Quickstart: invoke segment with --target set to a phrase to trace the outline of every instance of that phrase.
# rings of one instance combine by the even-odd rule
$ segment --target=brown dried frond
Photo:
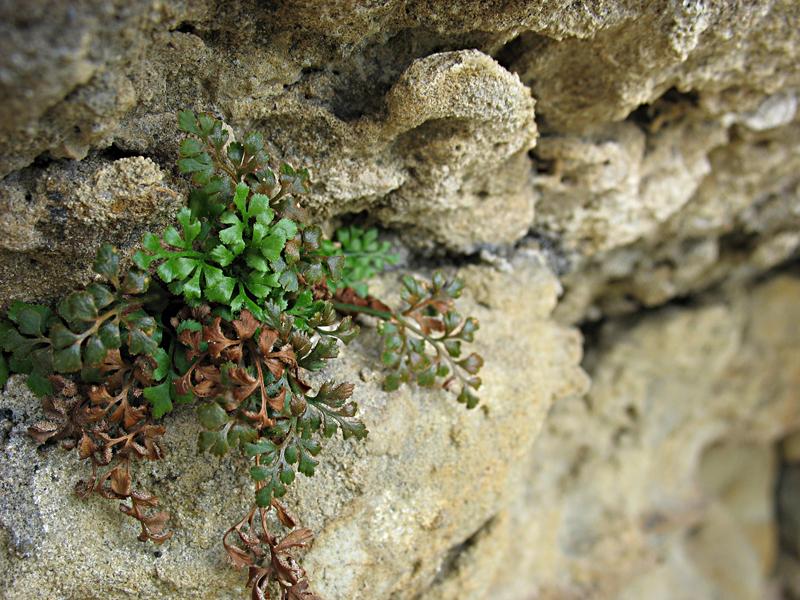
[[[295,529],[278,541],[267,528],[266,509],[254,506],[244,518],[228,530],[223,538],[223,545],[233,565],[238,568],[248,567],[248,578],[247,587],[251,588],[251,600],[270,600],[269,585],[276,582],[280,589],[280,600],[321,600],[310,588],[306,573],[291,554],[292,550],[307,546],[313,539],[313,532],[306,528]],[[294,521],[280,503],[274,502],[272,507],[276,509],[279,519],[284,526],[294,527]]]
[[[108,375],[104,383],[86,387],[81,394],[75,383],[58,375],[50,377],[56,394],[42,398],[42,407],[49,420],[38,422],[29,428],[29,434],[37,443],[42,444],[50,440],[59,441],[67,448],[76,448],[81,459],[90,461],[92,474],[87,481],[79,481],[74,490],[82,498],[95,494],[108,499],[123,501],[120,511],[140,521],[142,529],[138,539],[161,543],[172,535],[164,530],[169,516],[166,512],[151,513],[145,509],[157,506],[158,500],[155,496],[133,489],[130,471],[130,459],[158,460],[165,456],[160,441],[166,428],[153,422],[149,407],[141,398],[141,389],[136,386],[151,381],[146,374],[146,363],[130,365],[116,351],[109,351],[100,369]],[[101,474],[98,469],[108,467]],[[130,506],[123,502],[130,498]]]
[[[76,383],[56,375],[49,377],[56,393],[51,396],[47,396],[42,399],[42,407],[47,420],[40,421],[28,428],[29,435],[40,445],[50,440],[61,441],[66,448],[72,448],[80,437],[81,423],[81,408],[84,399],[78,395]]]
[[[379,311],[391,313],[392,309],[380,300],[370,295],[363,297],[359,296],[357,292],[352,287],[347,287],[337,290],[334,297],[337,302],[350,305],[368,308]],[[340,307],[336,309],[347,314],[347,311]],[[354,312],[349,314],[356,314]]]

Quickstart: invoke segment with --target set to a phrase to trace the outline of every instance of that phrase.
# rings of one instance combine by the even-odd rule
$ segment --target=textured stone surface
[[[159,230],[172,219],[184,202],[183,198],[165,186],[163,171],[152,161],[143,157],[130,157],[113,161],[93,160],[71,163],[67,169],[52,168],[45,170],[45,176],[37,179],[31,190],[26,190],[29,180],[26,173],[14,174],[0,182],[0,294],[3,299],[45,299],[67,292],[90,277],[93,258],[102,242],[111,242],[127,255],[137,248],[143,233],[149,230]]]
[[[297,487],[292,504],[321,535],[305,561],[328,600],[339,598],[756,598],[773,592],[768,573],[774,564],[800,598],[800,559],[792,540],[794,512],[780,508],[783,540],[779,545],[770,491],[781,482],[781,508],[797,497],[791,437],[776,450],[777,440],[796,424],[797,284],[786,278],[753,289],[751,284],[798,257],[800,250],[800,5],[794,0],[723,1],[349,0],[84,0],[4,0],[0,10],[0,306],[15,298],[52,300],[90,277],[88,266],[98,244],[111,240],[129,256],[146,230],[158,230],[174,216],[187,185],[175,172],[175,113],[182,108],[211,111],[238,129],[264,130],[273,157],[311,166],[314,185],[306,203],[318,222],[347,222],[354,214],[393,230],[410,265],[464,263],[483,324],[487,413],[468,414],[441,398],[404,392],[390,400],[377,390],[371,364],[376,341],[368,336],[340,369],[358,380],[367,419],[375,433],[365,447],[336,444],[318,477]],[[216,538],[243,502],[223,489],[243,481],[241,467],[205,463],[178,477],[193,456],[194,424],[189,414],[177,415],[171,457],[143,475],[175,512],[180,531],[159,557],[124,534],[133,529],[109,505],[76,502],[68,493],[76,476],[74,458],[54,450],[37,453],[21,432],[35,412],[29,396],[13,385],[5,395],[0,438],[5,448],[0,536],[10,553],[0,556],[7,596],[79,598],[239,598],[239,577],[225,568]],[[554,317],[563,324],[612,319],[601,335],[587,344],[595,390],[582,398],[576,334],[550,318],[557,292],[563,290]],[[680,306],[623,318],[677,300]],[[686,305],[709,288],[702,307]]]
[[[83,162],[86,176],[122,155],[145,155],[165,169],[168,185],[179,190],[182,185],[171,176],[176,144],[174,113],[185,106],[217,113],[239,128],[257,126],[265,131],[276,156],[312,166],[316,184],[308,202],[318,219],[362,211],[400,232],[405,241],[427,252],[467,252],[515,243],[530,230],[553,240],[554,260],[576,275],[564,282],[571,295],[562,317],[572,320],[619,309],[618,295],[650,306],[721,279],[742,264],[746,273],[761,272],[797,252],[797,235],[767,228],[754,237],[742,221],[759,208],[766,187],[790,197],[781,201],[796,208],[797,104],[798,6],[790,0],[749,3],[597,2],[591,6],[567,2],[329,2],[228,3],[167,1],[99,2],[31,2],[19,11],[11,0],[2,5],[1,87],[5,100],[0,117],[0,202],[14,213],[2,220],[6,251],[0,258],[0,272],[42,295],[64,291],[55,281],[72,281],[59,267],[19,269],[17,263],[48,253],[83,257],[85,244],[54,234],[49,222],[68,207],[63,199],[37,199],[43,180],[76,177],[70,158],[97,157]],[[764,181],[730,191],[726,173],[737,178],[743,168]],[[526,152],[536,144],[538,128],[546,132],[529,161]],[[99,223],[98,238],[119,236]],[[4,288],[1,299],[15,295]]]
[[[777,558],[774,490],[778,459],[777,442],[800,426],[800,279],[784,276],[725,300],[711,297],[691,308],[671,308],[605,327],[584,361],[592,380],[592,390],[586,396],[556,402],[531,453],[527,477],[517,497],[495,517],[491,528],[478,540],[452,580],[432,590],[426,598],[457,598],[462,589],[475,589],[474,598],[534,598],[715,599],[764,599]],[[797,507],[797,495],[787,491],[785,502]]]
[[[514,274],[501,274],[487,268],[470,268],[464,273],[476,296],[464,306],[482,320],[485,356],[483,397],[493,399],[474,411],[467,411],[448,394],[403,390],[391,396],[379,391],[378,375],[369,368],[377,361],[377,335],[368,332],[330,375],[358,383],[356,396],[371,434],[365,444],[329,441],[316,477],[296,482],[287,502],[304,524],[320,534],[304,562],[317,588],[325,597],[355,599],[412,598],[438,580],[450,577],[453,550],[489,521],[505,503],[551,403],[583,391],[587,381],[580,368],[580,335],[549,320],[559,286],[546,269],[532,260],[518,264]],[[39,418],[36,400],[18,382],[10,384],[0,407],[10,422],[3,444],[4,459],[0,465],[0,491],[12,501],[0,504],[0,522],[9,537],[9,553],[0,553],[0,568],[6,575],[0,588],[7,599],[26,599],[33,590],[58,598],[238,598],[244,577],[225,566],[220,536],[249,505],[247,465],[240,461],[196,457],[197,423],[188,409],[171,418],[166,460],[140,468],[147,490],[156,491],[175,517],[176,536],[160,548],[135,541],[134,526],[108,502],[78,500],[71,492],[83,469],[74,455],[54,448],[38,453],[24,429]],[[44,576],[56,571],[57,579]]]
[[[635,221],[645,234],[636,242],[575,259],[573,270],[563,278],[568,291],[559,308],[561,317],[569,320],[630,312],[642,306],[657,306],[673,298],[686,296],[720,282],[746,280],[775,267],[797,255],[800,242],[800,125],[795,124],[764,132],[737,131],[736,139],[711,151],[707,157],[707,174],[693,181],[693,193],[680,208],[658,224],[644,219]],[[712,132],[704,137],[686,137],[682,152],[671,152],[677,163],[693,146],[707,147],[714,136]],[[686,197],[682,188],[671,188],[673,197]],[[670,179],[662,179],[661,185],[669,184]]]

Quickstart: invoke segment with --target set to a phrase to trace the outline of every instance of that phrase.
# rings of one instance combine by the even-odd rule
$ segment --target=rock
[[[781,88],[796,87],[798,74],[792,67],[797,58],[799,33],[788,24],[797,17],[797,6],[790,0],[742,4],[672,3],[667,6],[652,4],[638,8],[623,2],[603,2],[592,8],[574,5],[574,10],[585,12],[593,25],[591,34],[558,39],[532,31],[521,34],[511,67],[532,89],[540,110],[550,126],[558,130],[581,130],[598,123],[623,119],[639,106],[653,102],[671,88],[699,93],[702,107],[711,114],[740,113],[754,109],[770,94]],[[567,79],[560,76],[565,72],[571,74]]]
[[[707,174],[695,182],[696,190],[680,208],[636,241],[587,258],[573,256],[572,271],[563,279],[567,293],[559,308],[560,318],[570,321],[587,314],[619,314],[633,311],[642,306],[658,306],[675,297],[686,296],[724,281],[746,281],[796,256],[799,247],[796,233],[800,224],[800,181],[797,176],[800,165],[800,146],[797,142],[800,126],[796,124],[757,134],[747,134],[732,142],[718,147],[708,154],[709,167]],[[635,221],[641,227],[647,222],[640,219]]]
[[[555,324],[550,318],[559,285],[541,264],[530,260],[517,262],[511,275],[473,266],[464,272],[485,306],[467,298],[463,308],[481,319],[485,403],[469,412],[448,393],[404,389],[390,396],[380,390],[373,367],[377,360],[377,335],[368,331],[327,375],[359,383],[355,397],[371,434],[363,445],[334,439],[327,444],[315,477],[298,481],[288,496],[288,504],[303,524],[314,529],[318,537],[304,561],[317,590],[326,598],[410,598],[450,575],[463,545],[504,507],[551,403],[584,390],[587,382],[580,368],[580,338],[576,331]],[[246,510],[252,494],[244,461],[195,455],[198,424],[188,407],[168,417],[167,459],[139,467],[140,480],[172,513],[176,536],[161,547],[136,541],[134,525],[108,501],[80,501],[71,490],[84,471],[74,454],[53,447],[37,451],[25,428],[38,419],[38,403],[16,378],[2,397],[2,411],[10,412],[13,425],[4,444],[5,459],[0,466],[0,487],[4,501],[0,507],[0,523],[10,537],[8,554],[0,554],[0,567],[7,575],[0,588],[5,599],[28,598],[32,590],[52,597],[75,598],[241,598],[245,576],[226,566],[220,536]]]
[[[163,230],[184,202],[187,183],[176,171],[177,111],[188,107],[224,118],[235,131],[262,130],[273,159],[311,167],[313,186],[303,204],[325,229],[362,219],[390,230],[408,268],[459,267],[469,280],[471,307],[480,313],[487,373],[484,412],[467,413],[447,399],[406,390],[390,399],[379,391],[373,365],[377,341],[368,335],[337,369],[360,384],[360,399],[374,436],[363,446],[332,442],[326,467],[294,490],[289,502],[320,535],[305,562],[327,598],[692,598],[756,598],[775,592],[772,567],[800,598],[800,558],[775,541],[793,527],[791,511],[775,515],[770,490],[792,468],[795,443],[778,441],[796,427],[796,281],[782,273],[800,254],[799,8],[796,1],[696,2],[473,0],[112,1],[27,0],[0,6],[0,309],[14,299],[52,301],[91,278],[90,261],[101,242],[115,243],[127,261],[146,232]],[[126,535],[134,529],[109,504],[74,500],[75,458],[56,450],[36,451],[23,433],[36,405],[16,381],[2,397],[0,484],[3,490],[0,565],[7,597],[241,598],[241,577],[224,566],[217,537],[247,502],[231,492],[246,479],[241,464],[194,460],[195,421],[187,411],[176,414],[169,460],[143,468],[142,479],[172,508],[179,533],[158,554]],[[594,390],[584,398],[576,323],[584,323]],[[796,493],[781,491],[784,507]]]
[[[593,381],[586,398],[575,397],[555,402],[529,458],[529,465],[515,496],[465,557],[453,579],[429,591],[425,598],[457,598],[465,588],[476,598],[619,598],[764,599],[777,557],[774,491],[778,442],[800,424],[800,365],[796,359],[800,348],[800,279],[782,277],[723,299],[711,296],[692,308],[668,308],[645,317],[614,322],[600,333],[584,363]]]
[[[32,174],[22,173],[13,175],[0,182],[0,204],[8,208],[0,219],[0,297],[7,301],[13,299],[48,299],[67,292],[91,279],[91,266],[98,247],[108,241],[121,249],[123,256],[130,256],[138,247],[144,232],[151,230],[159,231],[171,222],[184,201],[182,196],[165,185],[163,172],[152,160],[142,157],[130,157],[112,161],[94,160],[73,163],[67,168],[50,168],[45,170],[48,175],[37,180],[33,192],[25,192],[25,184]]]

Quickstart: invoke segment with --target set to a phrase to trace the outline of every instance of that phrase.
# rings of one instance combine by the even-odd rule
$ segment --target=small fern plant
[[[408,275],[402,278],[402,304],[396,311],[368,293],[368,280],[398,260],[374,228],[344,227],[328,240],[320,227],[311,223],[297,200],[310,189],[309,171],[284,164],[273,170],[260,133],[249,133],[237,142],[222,121],[211,116],[184,111],[179,114],[179,127],[187,136],[180,145],[179,170],[194,183],[186,207],[179,211],[176,224],[158,235],[147,232],[128,269],[113,246],[103,244],[93,265],[97,280],[65,297],[55,308],[14,301],[0,325],[0,386],[11,372],[25,374],[29,388],[41,398],[46,419],[31,426],[28,433],[39,443],[60,442],[92,465],[88,478],[75,486],[79,496],[97,495],[121,502],[120,510],[140,522],[139,540],[162,543],[171,537],[168,513],[158,509],[158,497],[135,486],[132,462],[164,458],[162,440],[175,403],[194,403],[200,427],[198,452],[221,456],[235,451],[250,459],[253,506],[222,535],[223,546],[233,566],[249,568],[248,584],[255,599],[267,599],[277,587],[280,599],[313,600],[318,598],[293,553],[313,540],[312,531],[301,527],[280,500],[299,474],[313,477],[325,439],[338,433],[345,439],[361,440],[369,433],[357,416],[352,383],[330,380],[312,387],[307,374],[323,370],[359,332],[354,320],[361,314],[377,318],[383,347],[380,359],[387,371],[383,386],[389,392],[404,384],[451,389],[469,409],[476,405],[482,359],[476,352],[463,356],[462,344],[472,342],[479,323],[454,309],[464,285],[437,272],[429,281]],[[266,516],[271,510],[287,533],[273,532]]]

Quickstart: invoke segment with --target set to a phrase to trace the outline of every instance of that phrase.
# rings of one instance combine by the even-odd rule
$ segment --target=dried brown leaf
[[[274,330],[266,328],[263,328],[259,336],[258,343],[259,350],[261,351],[262,355],[266,356],[271,353],[273,347],[279,336],[278,332]]]
[[[278,553],[282,553],[291,548],[296,547],[302,547],[313,541],[314,535],[311,529],[305,528],[301,528],[291,532],[286,536],[275,546],[273,550]]]
[[[271,502],[272,507],[273,507],[280,522],[283,526],[289,529],[293,529],[296,525],[296,521],[283,504],[276,499],[273,498]]]
[[[42,444],[57,435],[60,429],[59,424],[47,421],[40,421],[28,428],[28,433],[38,444]]]
[[[246,309],[241,311],[239,319],[232,322],[239,338],[243,340],[252,338],[260,324],[250,312]]]
[[[121,465],[116,467],[112,470],[110,479],[111,483],[111,488],[113,492],[121,497],[126,497],[130,495],[131,487],[131,479],[130,474],[127,468]]]

